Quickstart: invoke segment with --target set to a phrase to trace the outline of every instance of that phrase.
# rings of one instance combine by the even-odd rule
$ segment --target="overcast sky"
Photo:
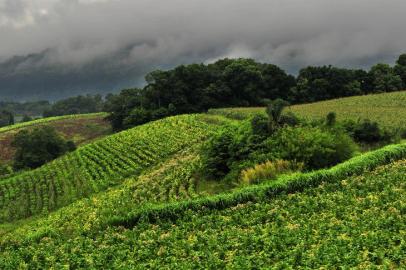
[[[277,64],[290,71],[296,71],[299,66],[330,64],[342,66],[364,67],[376,61],[392,63],[399,54],[406,51],[406,0],[400,0],[138,0],[0,0],[0,61],[16,55],[24,55],[42,52],[47,49],[52,49],[54,53],[46,58],[46,63],[80,66],[96,59],[102,59],[107,55],[114,55],[123,49],[131,50],[127,57],[120,59],[122,65],[142,65],[143,70],[195,61],[209,62],[224,57],[251,57],[261,61],[271,62]]]

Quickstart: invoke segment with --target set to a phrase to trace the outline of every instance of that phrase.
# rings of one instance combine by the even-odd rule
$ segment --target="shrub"
[[[231,159],[229,148],[233,141],[233,134],[235,131],[234,127],[224,127],[208,141],[204,146],[202,150],[203,172],[207,177],[217,179],[224,177],[230,170],[229,164]]]
[[[68,151],[72,151],[75,147],[73,142],[67,141],[58,134],[55,129],[49,126],[43,126],[45,127],[36,128],[31,131],[27,130],[23,130],[17,133],[11,145],[16,148],[16,153],[14,159],[14,169],[18,170],[26,168],[36,168],[62,155]]]
[[[396,132],[391,132],[386,130],[382,130],[379,126],[377,122],[370,121],[369,119],[365,119],[357,122],[349,120],[345,121],[343,125],[349,134],[353,137],[355,141],[365,143],[377,143],[382,142],[387,143],[395,141],[397,136]]]
[[[8,175],[12,173],[13,172],[11,167],[5,164],[0,163],[0,177]]]
[[[307,169],[315,169],[327,167],[337,164],[352,157],[356,149],[356,146],[349,136],[343,133],[325,131],[315,127],[298,127],[294,128],[290,127],[286,127],[281,129],[272,137],[267,140],[264,144],[266,150],[272,153],[278,158],[286,160],[294,160],[298,162],[303,162]]]
[[[264,163],[258,164],[251,168],[246,169],[242,171],[240,177],[241,181],[245,184],[256,184],[263,180],[268,180],[275,179],[278,175],[297,171],[301,171],[305,165],[302,163],[298,163],[293,161],[279,160],[274,161],[268,161]]]
[[[335,112],[331,112],[327,114],[326,119],[326,125],[329,127],[333,127],[336,123],[336,114]]]
[[[295,126],[299,125],[300,121],[298,117],[293,113],[292,112],[288,112],[280,116],[279,123],[280,126]]]
[[[264,137],[268,136],[268,118],[261,114],[257,114],[251,119],[251,123],[252,133],[259,136]]]

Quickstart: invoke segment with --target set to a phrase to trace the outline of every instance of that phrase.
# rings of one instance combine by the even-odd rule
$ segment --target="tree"
[[[396,74],[393,68],[386,64],[385,64],[380,63],[373,66],[370,71],[371,76],[373,79],[373,87],[375,92],[387,92],[399,90],[402,88],[402,80],[400,76]]]
[[[290,104],[286,101],[282,99],[277,99],[272,101],[267,105],[266,112],[268,116],[268,128],[270,133],[273,133],[279,126],[280,118],[282,114],[283,109]]]
[[[394,68],[395,73],[401,78],[402,82],[402,88],[406,88],[406,54],[403,54],[399,56],[399,57]]]
[[[2,110],[4,111],[0,111],[0,127],[11,125],[15,124],[14,123],[14,116],[10,111]]]
[[[14,162],[13,166],[15,170],[18,170],[28,168],[36,168],[60,156],[69,151],[73,151],[75,147],[72,141],[67,141],[58,134],[54,128],[48,126],[36,128],[30,131],[28,130],[23,130],[16,134],[12,143],[12,146],[16,149],[16,153],[14,157]]]

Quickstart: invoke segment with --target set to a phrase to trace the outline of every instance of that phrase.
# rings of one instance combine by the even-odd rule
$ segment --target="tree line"
[[[394,67],[387,64],[378,63],[369,70],[340,68],[332,66],[311,66],[301,69],[297,77],[288,74],[282,69],[276,65],[258,62],[252,59],[223,59],[209,65],[201,64],[182,65],[166,71],[158,70],[149,73],[146,77],[146,86],[142,88],[125,89],[116,95],[108,95],[104,110],[110,112],[109,119],[114,130],[120,130],[128,128],[167,116],[176,114],[202,112],[210,108],[244,106],[262,106],[268,104],[270,100],[281,98],[292,104],[304,103],[349,96],[395,91],[406,88],[406,54],[402,54],[398,59]]]
[[[286,100],[291,104],[297,104],[350,96],[394,91],[406,88],[406,54],[402,54],[398,59],[393,67],[387,64],[379,63],[375,65],[368,70],[340,68],[332,66],[311,66],[301,69],[296,77],[292,76],[276,65],[258,62],[252,59],[223,59],[211,64],[199,64],[181,65],[169,70],[156,70],[146,75],[146,85],[142,88],[123,89],[119,94],[108,94],[104,98],[100,95],[89,95],[73,97],[58,101],[52,104],[47,101],[30,102],[26,103],[1,102],[0,126],[11,124],[10,115],[23,112],[33,112],[38,115],[38,109],[44,117],[105,111],[110,113],[108,118],[116,131],[125,129],[167,116],[185,113],[194,113],[203,112],[211,108],[227,107],[262,106],[267,105],[269,101],[279,98]],[[27,122],[32,117],[24,117]]]

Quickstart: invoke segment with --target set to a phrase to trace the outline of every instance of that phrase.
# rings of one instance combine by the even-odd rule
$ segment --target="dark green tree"
[[[405,89],[406,87],[406,54],[403,54],[399,56],[399,57],[394,68],[395,73],[401,78],[402,82],[402,88]]]
[[[75,147],[71,141],[67,141],[58,134],[54,128],[47,126],[33,129],[34,130],[23,130],[16,134],[14,139],[12,145],[16,150],[13,166],[15,170],[19,170],[27,168],[36,168],[60,156],[69,151],[73,151]]]
[[[402,80],[400,76],[396,74],[393,68],[386,64],[385,64],[380,63],[373,66],[370,71],[371,76],[373,79],[373,87],[374,92],[387,92],[399,90],[402,88]]]

